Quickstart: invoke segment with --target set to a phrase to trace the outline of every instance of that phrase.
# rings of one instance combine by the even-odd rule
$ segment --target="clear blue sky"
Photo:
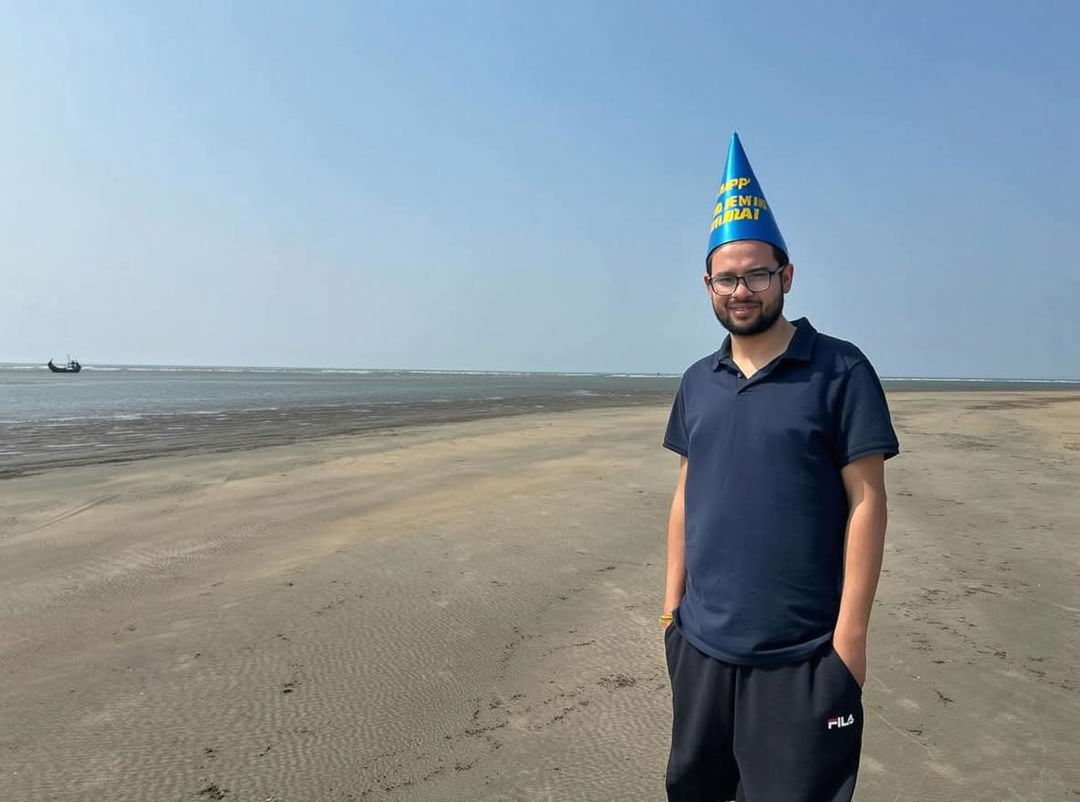
[[[1079,271],[1075,254],[1080,221],[1079,5],[1065,2],[728,3],[724,2],[393,3],[25,3],[6,5],[0,48],[0,361],[42,361],[71,352],[85,362],[678,372],[722,341],[700,280],[711,211],[730,132],[737,128],[790,248],[798,273],[786,310],[861,346],[884,375],[1080,379]]]

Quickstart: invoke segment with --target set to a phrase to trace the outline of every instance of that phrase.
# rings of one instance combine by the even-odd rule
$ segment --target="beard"
[[[784,296],[782,292],[774,306],[759,302],[758,314],[747,321],[736,321],[727,311],[727,299],[719,308],[714,302],[713,307],[715,316],[722,326],[732,334],[738,336],[747,337],[757,335],[769,330],[778,320],[783,312],[784,304]]]

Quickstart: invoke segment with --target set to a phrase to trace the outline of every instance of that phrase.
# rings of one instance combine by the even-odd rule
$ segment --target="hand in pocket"
[[[867,662],[865,642],[861,643],[848,643],[844,641],[834,639],[833,646],[835,652],[861,689],[865,684],[867,672]]]

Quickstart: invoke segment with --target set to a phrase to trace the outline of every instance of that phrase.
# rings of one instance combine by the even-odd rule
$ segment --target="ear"
[[[707,292],[711,297],[712,293],[712,289],[710,283],[710,275],[706,273],[703,276],[704,285]]]
[[[786,293],[790,292],[792,286],[795,267],[793,264],[789,263],[785,268],[781,274],[783,281],[783,292]]]

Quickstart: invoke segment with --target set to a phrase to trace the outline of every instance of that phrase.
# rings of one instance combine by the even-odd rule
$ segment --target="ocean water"
[[[462,371],[456,372],[262,368],[141,366],[86,366],[80,374],[53,374],[40,365],[0,365],[0,423],[50,422],[95,418],[130,419],[179,413],[212,415],[223,412],[255,411],[341,405],[382,405],[538,398],[611,397],[669,391],[673,396],[679,377],[635,374],[569,374]]]
[[[592,374],[187,367],[147,366],[86,366],[80,374],[53,374],[41,365],[0,365],[0,478],[60,467],[301,442],[323,437],[391,429],[398,427],[568,409],[671,403],[678,388],[679,375]],[[885,379],[887,391],[1080,390],[1080,382],[1023,382],[1002,379]]]
[[[239,449],[299,442],[335,435],[354,434],[397,427],[567,409],[671,402],[677,388],[678,376],[411,371],[133,366],[85,366],[80,374],[53,374],[40,365],[0,365],[0,478],[59,467],[141,459],[147,457]]]
[[[409,371],[216,367],[127,366],[88,366],[79,374],[52,374],[41,365],[0,364],[0,423],[60,422],[84,419],[132,419],[181,413],[212,415],[225,412],[254,411],[354,405],[384,405],[588,397],[614,399],[676,392],[678,375],[521,373],[470,371]],[[885,387],[890,391],[1055,390],[1080,390],[1080,381],[1032,381],[993,379],[884,378]]]

